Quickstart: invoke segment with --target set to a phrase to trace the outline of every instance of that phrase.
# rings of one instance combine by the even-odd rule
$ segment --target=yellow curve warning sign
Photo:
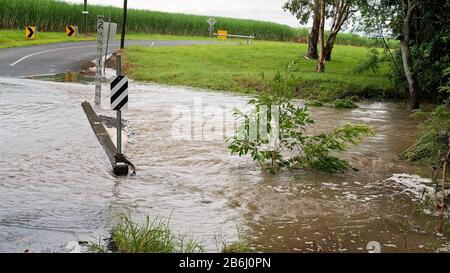
[[[71,25],[67,25],[66,28],[66,36],[69,37],[75,37],[76,35],[76,26]]]
[[[32,26],[26,26],[25,29],[25,39],[29,40],[33,40],[36,39],[36,27]]]

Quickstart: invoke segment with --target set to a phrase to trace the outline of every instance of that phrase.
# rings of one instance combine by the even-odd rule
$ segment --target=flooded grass
[[[98,253],[179,253],[204,253],[205,247],[199,242],[186,235],[175,235],[169,225],[170,219],[166,220],[160,217],[151,218],[149,215],[137,222],[133,220],[129,214],[122,214],[119,218],[118,224],[114,228],[111,233],[111,237],[107,239],[104,244],[100,241],[97,243],[90,243],[88,247],[89,252]],[[221,237],[216,237],[218,252],[223,253],[253,253],[248,234],[244,234],[238,230],[238,240],[230,242]]]
[[[204,251],[204,248],[196,241],[186,236],[176,236],[171,230],[169,226],[169,221],[158,217],[152,219],[148,216],[135,223],[128,214],[124,214],[120,216],[117,226],[113,229],[111,237],[106,248],[100,244],[91,244],[90,249],[91,252],[106,253],[104,252],[127,253],[199,253]]]

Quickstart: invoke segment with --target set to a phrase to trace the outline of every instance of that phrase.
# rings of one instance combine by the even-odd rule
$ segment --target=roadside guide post
[[[102,68],[103,49],[104,21],[104,17],[100,15],[97,18],[97,45],[96,64],[96,68],[95,89],[95,104],[98,104],[97,105],[101,103],[101,90]]]

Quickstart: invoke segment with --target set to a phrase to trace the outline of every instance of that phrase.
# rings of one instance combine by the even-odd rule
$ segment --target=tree
[[[306,56],[311,59],[318,59],[318,52],[317,48],[319,33],[319,26],[320,22],[319,13],[319,5],[317,4],[318,0],[289,0],[283,5],[283,9],[290,12],[299,20],[300,24],[307,24],[311,16],[313,23],[310,32],[308,36],[308,51]]]
[[[420,106],[420,100],[424,98],[438,102],[444,101],[449,95],[444,92],[439,92],[439,87],[445,78],[445,70],[450,64],[450,57],[448,49],[450,45],[450,19],[448,15],[450,8],[450,1],[432,0],[360,0],[359,6],[361,11],[363,26],[367,33],[383,38],[387,35],[400,40],[400,51],[394,60],[394,64],[398,60],[402,67],[395,66],[396,73],[401,76],[396,78],[400,88],[405,86],[408,92],[411,108],[416,109]]]
[[[319,42],[320,50],[317,68],[317,72],[325,72],[325,46],[324,41],[325,35],[324,37],[325,19],[325,0],[318,0],[318,1],[320,13],[319,19],[320,17],[319,32]]]
[[[328,6],[329,8],[328,17],[332,17],[333,19],[330,31],[325,47],[325,61],[331,61],[331,54],[338,34],[341,30],[344,24],[348,21],[350,16],[357,11],[356,5],[358,1],[352,0],[327,0]]]
[[[320,0],[288,0],[283,6],[284,11],[289,11],[298,18],[301,24],[306,24],[312,17],[312,26],[308,38],[308,50],[307,57],[316,59],[318,56],[318,52],[317,47],[319,39],[319,32],[321,16],[320,15]],[[350,18],[353,13],[357,11],[356,7],[358,0],[325,0],[325,18],[331,18],[333,19],[331,28],[325,46],[325,60],[330,61],[333,48],[338,34],[344,25]]]

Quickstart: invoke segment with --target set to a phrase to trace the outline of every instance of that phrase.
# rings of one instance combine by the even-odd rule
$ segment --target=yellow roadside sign
[[[218,39],[222,40],[226,40],[227,38],[228,32],[224,30],[218,30],[218,34],[217,35]]]
[[[29,40],[33,40],[36,39],[36,27],[30,26],[26,26],[25,29],[25,39]]]
[[[66,28],[66,36],[69,37],[75,37],[77,33],[76,32],[77,29],[76,26],[71,25],[67,25]]]

